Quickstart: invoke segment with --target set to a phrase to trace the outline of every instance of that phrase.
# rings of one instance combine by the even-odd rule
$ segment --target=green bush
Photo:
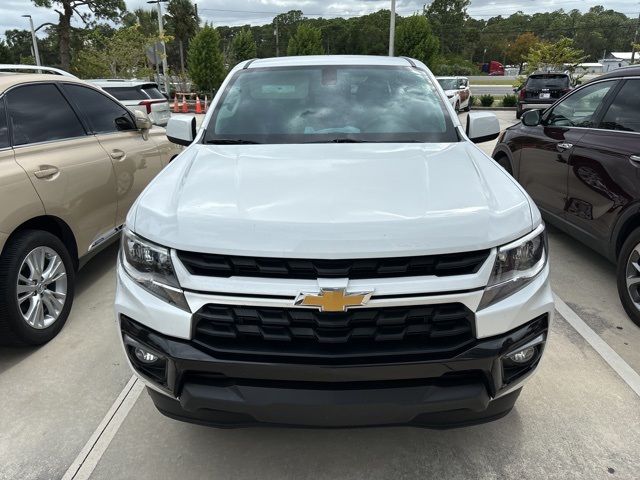
[[[493,105],[494,101],[494,96],[489,94],[485,94],[480,96],[480,102],[483,107],[489,107]]]
[[[514,95],[508,94],[503,97],[502,103],[504,107],[515,107],[517,103],[517,97]]]
[[[463,76],[479,75],[479,70],[477,66],[468,60],[460,57],[450,57],[446,58],[440,57],[435,59],[434,66],[429,65],[434,75],[441,76],[454,76],[458,75]]]

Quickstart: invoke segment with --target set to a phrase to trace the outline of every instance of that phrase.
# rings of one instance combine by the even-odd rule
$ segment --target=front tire
[[[629,317],[636,325],[640,326],[640,228],[637,228],[628,236],[623,245],[618,258],[617,267],[617,286],[620,299],[624,309]]]
[[[75,276],[72,259],[67,249],[60,239],[45,231],[33,230],[26,230],[16,234],[6,245],[4,251],[0,257],[0,342],[6,345],[41,345],[53,339],[63,327],[69,315],[73,303]]]

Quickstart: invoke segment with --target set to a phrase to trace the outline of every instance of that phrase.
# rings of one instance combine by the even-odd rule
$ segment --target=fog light
[[[136,347],[134,350],[134,354],[139,361],[145,364],[152,364],[158,361],[160,357],[140,347]]]
[[[528,347],[513,353],[508,356],[509,360],[517,364],[523,365],[531,361],[535,357],[536,353],[536,348],[537,347],[533,346]]]

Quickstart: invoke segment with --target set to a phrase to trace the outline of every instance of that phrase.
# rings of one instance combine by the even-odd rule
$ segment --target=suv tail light
[[[519,97],[521,100],[525,99],[526,91],[525,87],[524,89],[523,87],[519,92]]]
[[[151,105],[154,104],[159,103],[163,103],[167,100],[141,100],[138,105],[145,106],[146,108],[146,113],[149,114],[151,113]]]

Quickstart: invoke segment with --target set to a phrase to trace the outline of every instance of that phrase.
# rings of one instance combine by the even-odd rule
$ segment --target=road
[[[476,97],[479,97],[480,95],[489,94],[496,96],[502,96],[510,94],[514,94],[513,87],[508,85],[477,85],[470,82],[470,86],[471,94]]]
[[[602,357],[569,322],[587,326],[635,372],[640,372],[640,330],[626,317],[617,298],[614,266],[562,233],[550,228],[551,282],[565,317],[556,312],[547,353],[537,374],[524,390],[514,410],[507,417],[490,424],[457,430],[437,431],[409,428],[335,430],[263,429],[218,430],[176,422],[160,415],[138,383],[134,383],[119,346],[112,310],[115,281],[116,246],[101,253],[79,274],[76,302],[66,327],[56,339],[40,349],[5,349],[0,352],[0,391],[4,392],[0,418],[0,479],[60,479],[69,471],[78,472],[75,478],[113,479],[390,479],[430,478],[443,479],[636,479],[640,478],[640,397],[610,366],[611,357],[605,349]],[[497,112],[503,127],[514,122],[513,112]],[[483,150],[491,152],[492,145],[483,145]]]

